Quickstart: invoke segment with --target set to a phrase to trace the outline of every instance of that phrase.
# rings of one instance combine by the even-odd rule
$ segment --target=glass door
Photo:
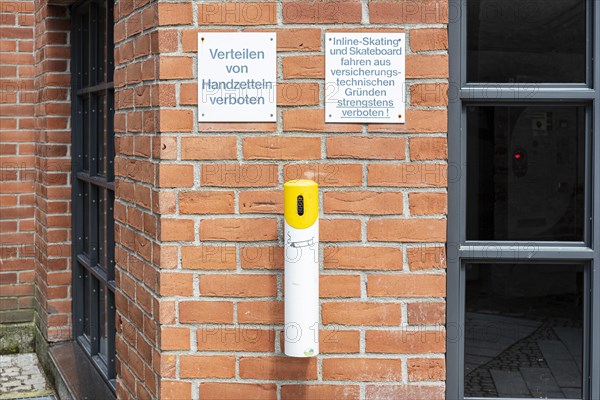
[[[598,80],[600,65],[597,59],[600,15],[596,2],[588,0],[511,0],[499,2],[491,0],[451,1],[451,9],[458,13],[449,25],[451,80],[458,88],[458,97],[449,106],[449,171],[448,286],[448,362],[447,399],[520,399],[535,398],[592,400],[600,398],[600,224],[597,216],[600,212],[600,132],[598,125],[600,114]]]

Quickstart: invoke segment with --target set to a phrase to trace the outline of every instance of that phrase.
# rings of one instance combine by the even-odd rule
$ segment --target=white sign
[[[405,123],[405,33],[335,33],[326,33],[326,122],[365,123]]]
[[[277,69],[276,46],[276,33],[252,32],[200,32],[198,36],[198,120],[202,122],[276,122],[276,77]]]

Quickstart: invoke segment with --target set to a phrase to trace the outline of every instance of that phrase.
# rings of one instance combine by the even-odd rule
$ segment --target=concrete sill
[[[55,371],[56,383],[56,389],[61,400],[68,400],[72,399],[83,400],[114,400],[115,396],[108,385],[104,380],[80,347],[73,341],[52,345],[48,352]]]

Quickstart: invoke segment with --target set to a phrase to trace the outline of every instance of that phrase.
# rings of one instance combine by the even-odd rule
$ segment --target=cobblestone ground
[[[54,399],[53,393],[44,376],[39,366],[38,360],[35,353],[26,353],[28,354],[0,355],[0,399],[17,399],[26,398],[32,400],[33,398],[40,399]]]
[[[505,351],[500,354],[491,361],[481,366],[470,373],[465,377],[465,397],[484,397],[488,398],[498,397],[499,394],[490,371],[495,370],[519,371],[519,368],[527,367],[532,368],[548,368],[548,365],[537,343],[540,340],[559,340],[554,331],[555,327],[573,327],[582,328],[578,323],[570,320],[559,318],[543,321],[542,325],[527,337],[519,341]],[[559,395],[557,396],[545,396],[542,398],[564,398]]]

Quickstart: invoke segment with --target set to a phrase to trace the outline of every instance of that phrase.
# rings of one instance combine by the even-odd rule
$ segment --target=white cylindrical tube
[[[300,180],[287,182],[284,186],[284,240],[285,244],[284,255],[285,262],[284,283],[284,350],[286,355],[296,357],[308,357],[317,355],[319,351],[319,235],[318,212],[318,188],[315,182],[311,181]]]

